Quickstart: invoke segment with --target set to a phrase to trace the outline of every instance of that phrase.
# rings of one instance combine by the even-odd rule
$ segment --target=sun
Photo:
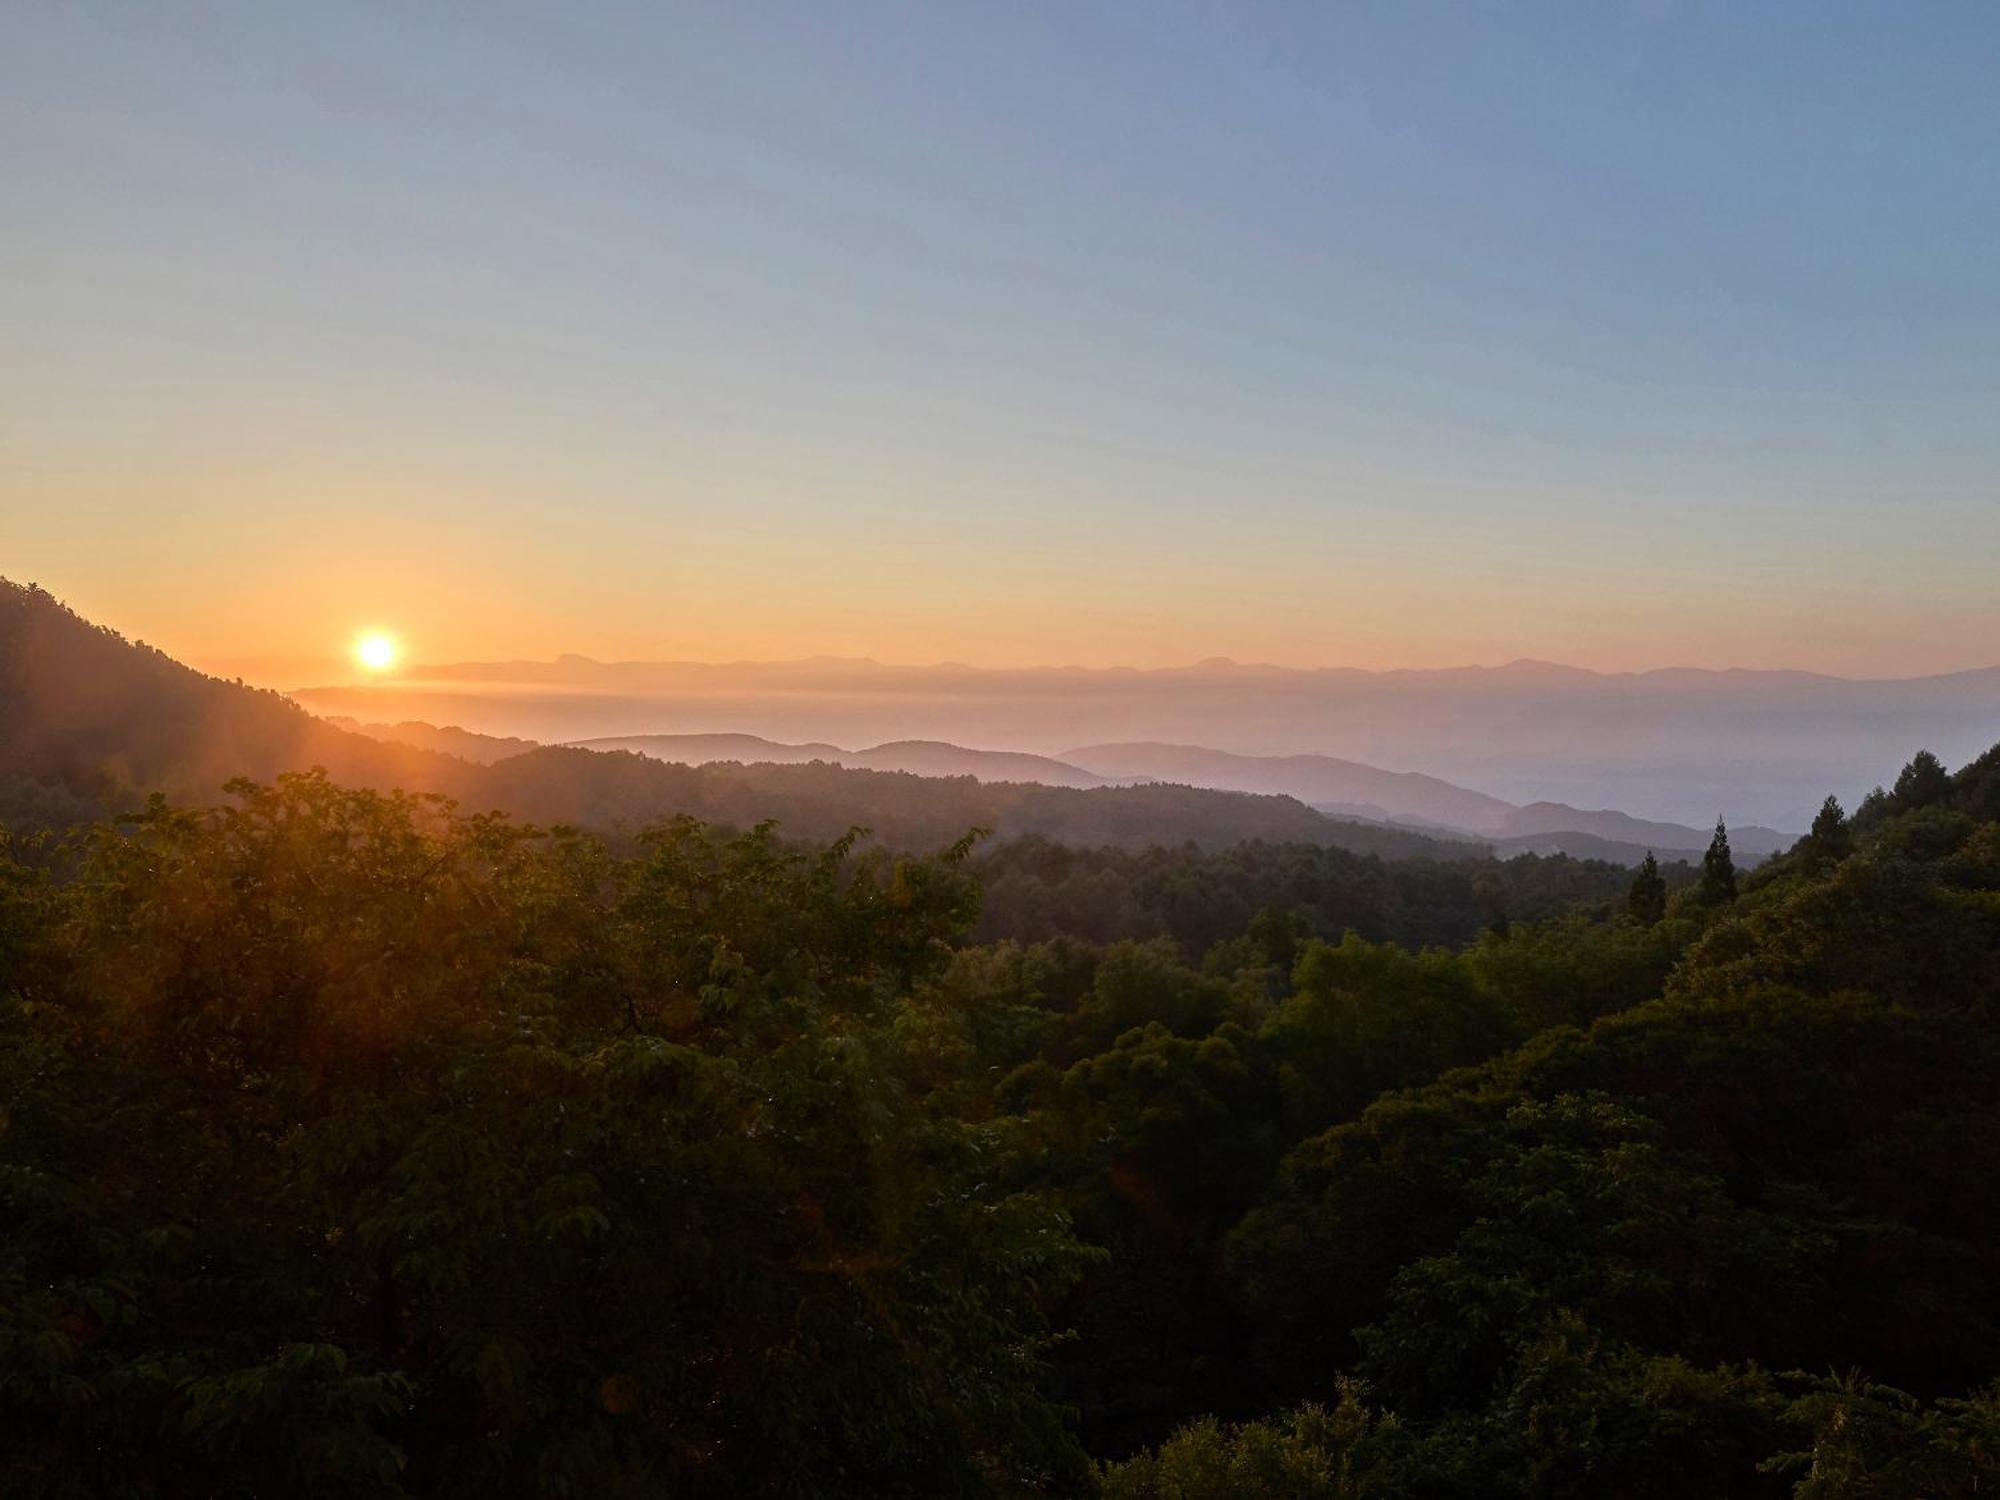
[[[353,648],[354,659],[361,668],[372,673],[384,672],[394,666],[400,654],[398,644],[393,636],[379,631],[367,631],[356,638]]]

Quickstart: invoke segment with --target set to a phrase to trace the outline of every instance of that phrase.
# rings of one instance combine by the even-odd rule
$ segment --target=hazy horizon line
[[[952,672],[981,675],[1164,676],[1233,672],[1286,676],[1427,677],[1536,670],[1607,680],[1683,675],[1711,677],[1781,677],[1853,684],[1909,683],[1975,676],[2000,670],[2000,661],[1965,667],[1895,674],[1851,675],[1800,667],[1699,666],[1680,664],[1614,669],[1593,668],[1540,657],[1520,656],[1497,662],[1468,662],[1438,666],[1365,667],[1333,663],[1308,666],[1210,656],[1184,663],[1150,666],[1040,662],[1012,665],[984,665],[957,660],[895,661],[873,656],[817,653],[793,657],[739,657],[723,659],[688,657],[601,658],[566,650],[551,657],[470,658],[414,664],[409,669],[323,681],[301,682],[282,690],[303,693],[337,689],[463,685],[468,679],[450,674],[513,667],[552,669],[568,664],[615,671],[648,668],[689,668],[713,670],[826,666],[857,667],[903,672]],[[212,671],[250,662],[217,662]],[[548,686],[531,680],[518,686]]]

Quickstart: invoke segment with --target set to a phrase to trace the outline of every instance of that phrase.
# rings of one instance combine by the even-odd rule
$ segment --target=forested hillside
[[[1079,848],[1032,836],[983,850],[974,858],[984,894],[977,938],[1031,941],[1061,935],[1100,943],[1132,938],[1169,940],[1183,954],[1198,957],[1265,913],[1280,913],[1299,935],[1338,939],[1347,933],[1414,946],[1462,946],[1489,929],[1505,931],[1511,923],[1622,903],[1631,877],[1624,869],[1569,858],[1527,855],[1507,860],[1385,859],[1320,844],[1246,843],[1210,852],[1189,847]],[[1664,868],[1661,880],[1677,886],[1693,878],[1685,865]]]
[[[292,775],[202,812],[165,804],[0,864],[0,1320],[0,1490],[10,1493],[1284,1496],[1972,1496],[2000,1483],[2000,1028],[2000,750],[1953,776],[1923,755],[1849,820],[1829,804],[1809,840],[1746,878],[1718,842],[1698,879],[1674,891],[1645,871],[1618,904],[1497,925],[1458,951],[1313,936],[1332,920],[1254,860],[1182,867],[1197,907],[1234,884],[1249,916],[1225,936],[1170,925],[1160,941],[974,941],[982,899],[966,840],[925,858],[664,823],[631,848]],[[1082,869],[1147,889],[1145,862],[1101,854]],[[1056,852],[1027,846],[989,871],[996,889]]]
[[[1715,878],[1654,927],[1677,951],[1659,995],[1584,1025],[1557,1025],[1481,1067],[1387,1096],[1287,1150],[1264,1192],[1222,1237],[1223,1276],[1243,1323],[1230,1404],[1243,1416],[1252,1389],[1281,1410],[1236,1427],[1202,1420],[1108,1475],[1113,1496],[1373,1494],[1975,1496],[2000,1479],[2000,1055],[1994,1047],[2000,964],[2000,749],[1950,778],[1926,755],[1847,823],[1830,801],[1810,837],[1734,896]]]

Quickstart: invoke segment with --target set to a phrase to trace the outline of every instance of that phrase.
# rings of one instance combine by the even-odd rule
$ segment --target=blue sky
[[[2000,461],[2000,7],[1698,4],[1624,6],[29,6],[9,13],[0,72],[0,566],[160,644],[212,662],[314,658],[366,621],[397,629],[424,656],[873,654],[884,658],[1162,663],[1220,653],[1306,664],[1421,665],[1539,655],[1606,667],[1751,664],[1899,675],[1999,659]]]

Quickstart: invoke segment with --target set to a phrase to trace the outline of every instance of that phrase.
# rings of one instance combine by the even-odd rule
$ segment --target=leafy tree
[[[1270,1419],[1226,1426],[1209,1417],[1188,1425],[1154,1451],[1145,1451],[1101,1471],[1103,1500],[1339,1500],[1397,1492],[1382,1485],[1409,1445],[1395,1419],[1368,1408],[1358,1382],[1342,1380],[1332,1408],[1309,1402]]]
[[[2000,819],[2000,745],[1996,745],[1958,770],[1953,776],[1954,802],[1964,813],[1982,823]]]
[[[1907,812],[1939,804],[1950,796],[1953,788],[1951,778],[1935,755],[1927,750],[1920,750],[1899,775],[1890,795],[1896,811]]]
[[[1971,1500],[1990,1493],[2000,1478],[2000,1388],[1989,1388],[1969,1399],[1943,1399],[1932,1403],[1851,1374],[1814,1380],[1788,1405],[1787,1420],[1809,1438],[1808,1448],[1776,1455],[1765,1462],[1766,1471],[1800,1476],[1792,1491],[1793,1500]]]
[[[349,791],[314,776],[235,786],[232,805],[197,813],[156,801],[121,828],[95,831],[66,883],[0,866],[0,1095],[0,1413],[15,1440],[0,1457],[0,1489],[13,1493],[968,1494],[1080,1479],[1081,1458],[1044,1392],[1051,1303],[1092,1261],[1045,1195],[995,1184],[987,1129],[922,1107],[936,1055],[932,1015],[916,993],[941,974],[970,915],[965,843],[934,859],[901,859],[671,824],[623,859],[590,838],[464,815],[440,800]]]
[[[1337,946],[1315,941],[1302,952],[1294,977],[1294,992],[1262,1030],[1262,1038],[1274,1058],[1290,1121],[1299,1135],[1312,1133],[1353,1115],[1384,1090],[1428,1080],[1445,1069],[1488,1058],[1521,1034],[1504,999],[1481,986],[1469,966],[1436,949],[1415,955],[1392,945],[1368,943],[1352,934]]]

